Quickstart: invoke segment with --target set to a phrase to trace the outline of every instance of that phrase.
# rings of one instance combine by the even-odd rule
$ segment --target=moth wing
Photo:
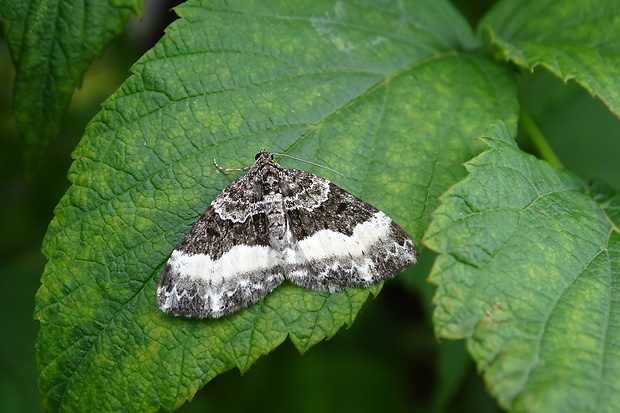
[[[306,185],[308,193],[301,196],[297,193],[284,194],[288,198],[295,197],[295,202],[286,202],[288,225],[298,243],[288,252],[286,278],[300,286],[320,291],[331,292],[339,291],[351,287],[366,287],[390,278],[395,274],[416,261],[417,251],[412,241],[402,228],[381,211],[328,181],[317,176],[301,171],[296,171],[299,175],[293,179],[312,181],[312,185]]]
[[[164,312],[179,316],[202,318],[217,318],[237,311],[263,298],[284,280],[281,256],[269,246],[267,235],[267,220],[260,200],[261,192],[254,189],[251,173],[236,180],[218,195],[172,253],[166,264],[158,285],[157,296],[159,308]]]

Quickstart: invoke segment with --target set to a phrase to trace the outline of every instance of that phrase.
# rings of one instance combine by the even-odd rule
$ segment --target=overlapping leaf
[[[501,124],[496,124],[483,138],[490,148],[466,165],[470,175],[444,195],[425,237],[425,244],[440,253],[430,278],[438,286],[434,318],[437,335],[449,338],[465,338],[490,390],[503,406],[512,411],[542,412],[551,411],[587,411],[614,412],[620,409],[620,237],[618,229],[620,196],[598,186],[589,188],[569,172],[557,170],[518,149]]]
[[[510,0],[499,2],[497,7],[484,18],[480,25],[498,54],[530,70],[540,64],[565,81],[573,78],[594,95],[600,97],[616,115],[620,114],[620,41],[617,29],[620,25],[620,1],[597,0],[585,2],[577,2],[569,0]]]
[[[80,85],[88,66],[121,31],[132,13],[139,14],[144,0],[131,0],[111,2],[91,2],[48,0],[19,1],[3,0],[0,4],[0,18],[16,69],[14,93],[14,108],[18,125],[24,144],[26,167],[32,173],[48,146],[59,131],[62,115],[69,103],[76,87]]]
[[[513,79],[507,70],[471,50],[477,44],[468,27],[446,1],[420,1],[384,3],[282,2],[189,1],[177,10],[181,17],[156,47],[134,66],[134,74],[108,102],[91,124],[75,153],[76,159],[69,176],[73,184],[57,208],[43,248],[49,260],[37,298],[36,317],[42,321],[37,347],[41,389],[48,410],[151,411],[178,407],[211,378],[236,366],[243,370],[289,337],[301,352],[351,323],[370,292],[352,289],[330,296],[285,284],[248,310],[217,320],[189,320],[167,316],[158,310],[155,298],[156,285],[167,256],[217,193],[236,177],[223,174],[212,166],[213,157],[226,167],[246,166],[260,148],[283,152],[336,168],[348,177],[346,181],[323,170],[319,173],[387,212],[418,241],[439,195],[465,172],[458,166],[480,150],[471,137],[487,123],[497,118],[508,119],[513,131],[517,112]]]

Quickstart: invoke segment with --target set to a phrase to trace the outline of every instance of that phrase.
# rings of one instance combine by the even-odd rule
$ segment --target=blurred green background
[[[498,411],[495,402],[489,398],[461,342],[436,341],[430,324],[432,287],[426,283],[423,268],[430,269],[434,256],[424,250],[415,277],[405,275],[387,283],[379,297],[364,308],[353,326],[301,356],[288,341],[259,361],[242,377],[236,369],[218,377],[197,394],[193,402],[182,406],[180,412],[254,410],[316,412],[351,410],[358,411],[450,411],[467,412]],[[103,56],[92,64],[64,119],[63,128],[37,174],[28,180],[23,171],[22,152],[11,109],[13,68],[4,39],[0,39],[0,275],[3,285],[0,289],[0,302],[4,311],[0,315],[0,412],[41,412],[40,397],[37,389],[34,345],[38,326],[32,318],[34,298],[45,263],[40,247],[55,206],[69,185],[66,175],[72,161],[70,155],[80,138],[88,121],[99,111],[99,105],[128,77],[130,66],[162,36],[163,30],[174,18],[170,2],[150,1],[141,20],[132,18],[124,34],[111,45]],[[517,73],[520,102],[537,124],[565,166],[585,179],[598,177],[620,190],[620,135],[617,118],[601,103],[570,80],[567,85],[541,68],[531,73]],[[455,4],[474,25],[494,1],[454,0]],[[526,136],[519,136],[519,143],[523,149],[535,152]]]

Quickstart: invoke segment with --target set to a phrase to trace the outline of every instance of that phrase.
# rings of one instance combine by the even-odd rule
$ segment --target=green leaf
[[[23,140],[26,170],[32,173],[52,141],[59,132],[62,116],[89,65],[121,31],[132,13],[138,14],[145,0],[129,0],[110,2],[90,2],[50,0],[17,1],[11,0],[1,0],[0,5],[0,18],[16,70],[14,86],[14,110],[16,114],[17,125]]]
[[[434,317],[437,336],[449,338],[467,338],[467,344],[490,390],[502,406],[512,411],[542,412],[563,410],[612,412],[620,410],[620,240],[618,228],[620,201],[618,194],[601,191],[598,185],[589,189],[571,173],[555,169],[546,163],[520,151],[501,123],[492,126],[482,140],[491,148],[465,165],[470,175],[445,194],[424,239],[425,244],[440,254],[431,273],[431,280],[438,288],[434,301],[437,306]]]
[[[620,24],[620,2],[615,1],[597,0],[585,2],[566,0],[510,0],[501,2],[479,23],[482,30],[498,56],[502,57],[530,70],[540,64],[565,81],[573,78],[592,94],[601,98],[616,115],[620,115],[620,89],[616,80],[620,78],[620,37],[617,29]]]
[[[42,322],[37,344],[40,387],[47,410],[151,411],[177,408],[213,377],[236,366],[242,371],[288,338],[302,352],[352,323],[370,292],[378,293],[380,286],[370,290],[353,289],[328,295],[285,284],[247,310],[216,320],[190,320],[168,316],[158,310],[154,293],[164,264],[172,250],[212,200],[238,174],[224,174],[212,165],[213,157],[226,168],[249,165],[260,148],[286,153],[337,169],[349,178],[343,179],[323,169],[314,171],[387,212],[418,241],[442,192],[466,173],[459,165],[481,150],[473,137],[486,124],[498,118],[506,119],[514,132],[518,109],[512,72],[472,50],[479,45],[464,21],[446,1],[342,4],[315,0],[307,2],[188,1],[177,9],[181,19],[173,24],[163,39],[133,67],[134,73],[90,124],[74,155],[76,159],[69,174],[72,185],[57,207],[43,245],[48,261],[37,296],[35,316]],[[285,159],[284,167],[308,167]]]

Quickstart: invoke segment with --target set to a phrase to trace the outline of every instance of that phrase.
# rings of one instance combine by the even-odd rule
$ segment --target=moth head
[[[269,153],[266,149],[261,149],[261,151],[255,155],[255,165],[263,164],[268,163],[272,163],[273,161],[273,154]]]

